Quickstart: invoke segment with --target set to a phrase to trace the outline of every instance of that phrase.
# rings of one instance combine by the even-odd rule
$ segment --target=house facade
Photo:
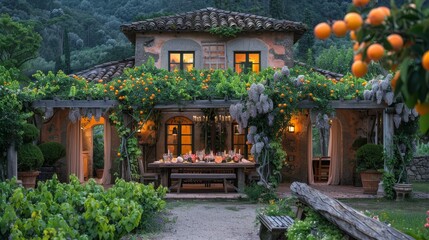
[[[286,65],[292,67],[294,63],[292,48],[306,30],[306,26],[301,23],[211,8],[207,8],[181,14],[150,19],[121,26],[121,30],[135,46],[135,58],[101,64],[75,74],[91,81],[109,81],[121,75],[125,68],[139,66],[152,57],[157,67],[175,71],[194,69],[232,69],[238,73],[250,71],[258,72],[267,67],[281,68]],[[354,180],[354,151],[353,144],[355,139],[371,137],[378,140],[382,136],[381,127],[377,125],[380,121],[384,106],[349,104],[338,103],[335,117],[331,116],[331,129],[326,131],[322,142],[316,133],[320,131],[315,127],[314,112],[310,110],[312,106],[302,106],[302,112],[292,118],[293,129],[283,132],[283,146],[289,156],[284,160],[288,164],[283,170],[283,178],[288,181],[319,182],[334,184],[352,184]],[[242,153],[246,159],[253,160],[249,150],[250,146],[246,140],[246,133],[238,131],[236,124],[229,115],[229,103],[202,102],[185,107],[172,104],[168,106],[155,106],[160,112],[159,123],[146,124],[138,133],[139,141],[143,154],[144,164],[163,158],[164,153],[169,152],[176,156],[201,150],[226,151],[231,150]],[[83,181],[94,176],[94,128],[97,124],[104,126],[104,177],[98,181],[106,184],[111,183],[111,176],[119,142],[115,129],[109,123],[108,118],[110,103],[101,102],[79,108],[56,108],[55,113],[43,124],[41,141],[57,141],[66,145],[68,153],[59,171],[64,181],[69,174],[75,174]],[[82,118],[73,117],[77,110]],[[212,119],[208,126],[207,115]]]

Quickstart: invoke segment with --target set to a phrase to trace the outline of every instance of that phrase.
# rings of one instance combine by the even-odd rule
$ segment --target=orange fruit
[[[424,103],[418,102],[415,106],[416,111],[422,116],[423,115],[429,114],[429,103]]]
[[[397,71],[391,81],[391,85],[393,89],[395,89],[398,81],[400,77],[400,71]]]
[[[354,55],[354,61],[362,60],[362,54],[359,53],[359,54]]]
[[[377,7],[382,10],[384,11],[382,12],[384,12],[386,17],[389,16],[390,16],[391,12],[390,14],[390,9],[388,7],[382,6],[381,7]]]
[[[351,30],[356,30],[360,28],[363,22],[362,18],[358,13],[352,12],[345,15],[344,20],[346,23],[348,29]]]
[[[403,43],[403,38],[398,34],[390,34],[387,38],[387,40],[392,47],[395,51],[399,51],[403,46],[404,42]]]
[[[347,31],[347,27],[345,22],[341,20],[337,21],[336,20],[332,26],[332,30],[334,34],[338,37],[344,37],[346,35]]]
[[[429,50],[425,52],[422,58],[422,64],[423,68],[427,70],[428,72],[429,70]]]
[[[358,42],[355,42],[353,46],[353,50],[356,51],[358,51],[360,46]]]
[[[326,23],[320,23],[314,27],[314,33],[316,37],[322,40],[329,38],[329,37],[331,33],[331,27]]]
[[[355,6],[358,7],[362,7],[368,4],[370,0],[354,0],[352,1]]]
[[[355,31],[350,31],[350,38],[351,40],[355,40],[356,42],[357,38],[356,33]]]
[[[367,50],[367,56],[372,60],[377,61],[381,59],[383,57],[384,53],[384,47],[380,44],[376,43],[371,45],[370,45]]]
[[[355,75],[357,77],[361,77],[365,75],[367,73],[368,67],[366,63],[361,61],[362,60],[358,60],[354,62],[351,69],[354,76]]]
[[[369,12],[368,17],[369,23],[374,26],[376,26],[380,25],[384,22],[386,15],[387,17],[386,11],[380,8],[376,8],[374,9],[373,9]]]

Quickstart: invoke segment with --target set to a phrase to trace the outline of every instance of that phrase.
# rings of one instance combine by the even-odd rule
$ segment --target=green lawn
[[[429,182],[415,182],[411,183],[413,184],[413,191],[420,192],[429,193]]]
[[[343,199],[341,201],[358,210],[363,211],[369,211],[373,215],[377,215],[381,221],[391,224],[394,228],[412,235],[417,239],[429,239],[429,230],[424,228],[424,224],[426,223],[426,213],[429,209],[429,199],[409,199],[405,201],[393,201],[382,199]],[[427,190],[427,185],[422,188]],[[425,238],[422,236],[428,236]],[[411,234],[413,233],[418,235]]]

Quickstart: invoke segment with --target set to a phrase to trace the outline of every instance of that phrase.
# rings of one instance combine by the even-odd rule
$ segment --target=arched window
[[[174,117],[167,120],[166,125],[166,129],[165,134],[166,132],[165,143],[165,152],[169,152],[173,154],[174,158],[185,153],[193,152],[194,148],[193,139],[194,127],[193,122],[189,119],[185,117]]]

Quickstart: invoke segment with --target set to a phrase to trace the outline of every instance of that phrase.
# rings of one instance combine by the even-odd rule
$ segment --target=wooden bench
[[[285,239],[285,232],[287,231],[289,227],[293,225],[294,221],[291,217],[287,216],[275,216],[259,215],[258,217],[260,221],[261,224],[259,233],[260,239],[265,240],[270,240]]]
[[[171,173],[170,178],[170,179],[174,180],[178,180],[178,182],[174,185],[169,188],[171,191],[171,188],[177,187],[177,193],[180,193],[180,189],[182,185],[182,181],[186,179],[187,180],[223,180],[223,184],[225,193],[228,193],[227,188],[229,186],[233,187],[236,191],[238,189],[227,181],[228,180],[232,180],[236,179],[236,174],[234,173]]]

